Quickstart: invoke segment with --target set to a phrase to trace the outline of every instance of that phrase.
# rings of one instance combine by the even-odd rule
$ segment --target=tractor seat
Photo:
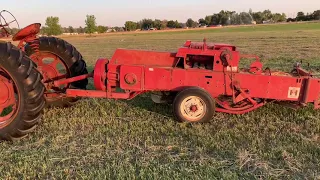
[[[34,36],[40,32],[40,30],[41,24],[39,23],[35,23],[33,24],[32,24],[22,29],[15,34],[12,38],[13,41],[19,41],[25,39],[25,38],[30,36]]]

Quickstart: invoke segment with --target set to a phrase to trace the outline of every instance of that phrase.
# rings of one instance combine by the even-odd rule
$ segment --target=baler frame
[[[247,113],[263,106],[269,102],[287,101],[295,108],[306,106],[308,103],[313,102],[315,109],[319,109],[319,101],[314,96],[310,99],[307,95],[311,86],[317,86],[320,81],[316,83],[312,78],[312,74],[302,68],[297,63],[293,70],[297,72],[295,77],[291,74],[277,71],[273,72],[268,68],[264,69],[259,57],[255,55],[243,55],[238,52],[234,46],[222,44],[207,44],[205,39],[203,43],[194,43],[188,41],[179,49],[177,53],[169,53],[176,58],[173,67],[142,65],[139,62],[130,64],[122,64],[114,57],[109,61],[108,59],[99,59],[96,63],[94,71],[88,74],[59,81],[59,80],[51,82],[56,86],[69,83],[87,78],[93,78],[93,80],[96,90],[89,90],[67,89],[66,93],[61,95],[67,97],[86,97],[101,98],[124,99],[130,100],[143,93],[151,91],[178,92],[189,87],[197,87],[197,85],[184,85],[165,88],[156,88],[158,87],[146,88],[141,87],[135,90],[134,88],[124,89],[124,92],[116,92],[114,88],[124,86],[129,87],[138,82],[145,81],[146,75],[144,74],[137,77],[138,72],[129,73],[130,71],[126,74],[122,75],[121,70],[128,68],[141,70],[145,73],[149,70],[156,71],[158,70],[171,71],[170,76],[174,74],[174,70],[182,70],[190,73],[195,71],[207,74],[206,78],[210,79],[217,74],[223,75],[224,78],[229,78],[221,87],[225,89],[221,94],[221,90],[217,92],[209,92],[210,90],[201,87],[211,95],[217,105],[214,111],[235,114],[242,114]],[[250,95],[251,89],[245,89],[239,81],[243,81],[247,78],[262,78],[267,79],[269,86],[274,86],[270,83],[280,83],[287,80],[296,81],[296,84],[291,82],[292,87],[288,87],[290,91],[294,91],[293,95],[283,96],[283,91],[277,99],[267,97],[277,96],[276,92],[259,93],[264,98],[258,97],[254,97]],[[212,70],[204,69],[193,69],[188,62],[189,56],[196,56],[201,59],[202,56],[215,57],[214,62],[215,65]],[[248,69],[244,69],[240,71],[238,66],[240,58],[251,58],[255,59]],[[131,50],[118,49],[114,56],[118,57],[122,52],[133,53],[155,53],[155,57],[158,52],[151,51]],[[183,67],[178,67],[181,62],[183,59]],[[305,85],[306,83],[306,88],[302,89]],[[229,81],[230,87],[227,86]],[[313,84],[309,84],[312,80]]]

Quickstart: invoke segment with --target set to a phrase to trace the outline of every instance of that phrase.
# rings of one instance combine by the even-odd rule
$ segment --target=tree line
[[[309,21],[320,20],[320,10],[317,10],[312,13],[308,13],[306,14],[303,12],[298,12],[296,17],[294,18],[288,18],[288,21],[294,22],[295,21]]]
[[[96,17],[93,15],[87,15],[85,21],[85,27],[80,26],[76,28],[71,26],[67,27],[62,27],[59,22],[59,18],[51,16],[46,18],[45,26],[43,26],[40,33],[48,35],[58,35],[64,33],[78,33],[80,34],[85,33],[89,34],[96,33],[100,33],[122,31],[152,30],[172,29],[177,28],[194,28],[204,26],[220,26],[235,25],[252,24],[275,23],[284,22],[301,21],[305,21],[320,20],[320,10],[317,10],[311,13],[298,12],[295,18],[287,18],[284,13],[274,13],[269,10],[254,12],[250,8],[249,12],[242,12],[238,13],[234,11],[228,11],[222,10],[218,13],[213,13],[215,14],[205,16],[205,17],[198,20],[194,20],[190,18],[185,22],[180,22],[177,20],[172,20],[148,19],[146,18],[136,22],[134,21],[126,21],[123,27],[109,27],[101,25],[97,25],[96,21]]]

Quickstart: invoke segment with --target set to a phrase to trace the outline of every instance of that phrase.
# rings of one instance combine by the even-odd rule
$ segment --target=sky
[[[189,18],[197,20],[213,13],[217,13],[221,10],[228,10],[240,12],[244,11],[248,12],[250,8],[254,11],[261,11],[269,8],[273,12],[286,13],[288,17],[295,16],[298,11],[311,12],[320,9],[320,0],[266,0],[262,1],[256,0],[174,0],[114,0],[110,1],[104,0],[20,0],[0,0],[1,8],[12,12],[16,17],[20,24],[21,28],[33,23],[40,22],[44,27],[46,16],[58,16],[60,19],[60,23],[63,27],[72,26],[76,27],[85,26],[85,18],[88,13],[96,16],[97,25],[112,26],[123,26],[126,20],[138,21],[144,18],[158,19],[177,20],[184,23]]]

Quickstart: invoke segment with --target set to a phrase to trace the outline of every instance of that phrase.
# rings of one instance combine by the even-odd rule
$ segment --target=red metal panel
[[[176,64],[177,60],[175,55],[177,53],[163,52],[146,51],[140,50],[133,50],[121,49],[117,49],[114,54],[111,60],[110,59],[110,64],[129,65],[144,65],[149,66],[147,65],[152,65],[160,67],[172,67]]]
[[[290,100],[295,101],[299,100],[302,96],[302,79],[300,79],[288,76],[281,76],[271,75],[273,76],[265,75],[257,75],[242,73],[238,73],[240,74],[235,74],[235,78],[239,83],[240,87],[243,89],[248,89],[250,97],[256,97],[269,99],[286,100]]]
[[[120,67],[120,88],[123,89],[127,90],[140,91],[144,89],[144,81],[143,83],[144,75],[144,67],[142,66],[128,66],[124,65]]]
[[[304,101],[305,103],[309,102],[313,102],[320,99],[320,80],[315,78],[312,78],[304,80],[306,81],[305,86],[303,90],[304,97]],[[309,81],[309,83],[306,82]]]
[[[216,72],[208,70],[190,69],[186,70],[177,68],[159,68],[153,67],[155,68],[146,67],[145,72],[145,90],[149,90],[178,91],[183,89],[183,88],[195,86],[203,88],[209,92],[213,97],[223,94],[232,94],[231,88],[226,86],[226,82],[230,84],[231,80],[230,79],[226,79],[224,74],[220,72]]]
[[[225,79],[225,77],[223,73],[206,70],[198,70],[190,69],[188,70],[174,69],[172,73],[172,89],[177,89],[179,90],[184,88],[185,87],[195,86],[200,87],[208,91],[213,97],[217,97],[218,95],[225,94],[231,94],[231,90],[229,87],[225,86],[226,83],[230,83],[230,79]]]
[[[150,67],[146,67],[145,70],[145,89],[154,90],[167,90],[172,89],[171,79],[173,78],[172,75],[172,69],[174,68],[160,68]],[[182,77],[177,77],[180,78]]]
[[[172,73],[172,77],[171,81],[172,86],[171,88],[176,90],[180,90],[184,87],[185,87],[187,83],[186,82],[187,76],[186,78],[187,74],[185,69],[173,69]]]

